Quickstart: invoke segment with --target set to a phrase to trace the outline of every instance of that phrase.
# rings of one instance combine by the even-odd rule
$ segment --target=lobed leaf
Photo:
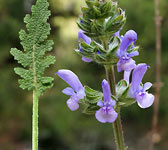
[[[50,24],[46,21],[48,20],[50,15],[51,15],[50,11],[48,10],[49,4],[46,0],[37,0],[36,5],[32,6],[32,14],[27,14],[24,19],[24,21],[26,24],[26,30],[20,30],[19,35],[20,40],[23,47],[23,51],[19,50],[15,48],[12,48],[10,52],[15,57],[13,58],[19,62],[24,68],[15,68],[15,73],[19,75],[22,79],[19,79],[19,83],[21,88],[24,89],[33,90],[34,88],[38,89],[39,96],[43,94],[47,88],[51,88],[53,85],[53,78],[49,77],[43,77],[46,68],[55,63],[55,57],[53,56],[45,56],[45,53],[52,50],[53,42],[52,40],[47,40],[49,33],[50,35],[50,29],[51,31]]]

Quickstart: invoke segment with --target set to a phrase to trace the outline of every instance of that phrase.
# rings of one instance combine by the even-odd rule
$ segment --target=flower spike
[[[69,84],[72,88],[68,87],[63,90],[62,92],[67,95],[70,95],[71,96],[69,100],[67,102],[67,106],[71,109],[69,110],[74,111],[78,109],[79,107],[79,99],[83,99],[85,97],[85,93],[84,88],[79,79],[72,71],[64,69],[60,70],[57,71],[59,72],[55,73],[62,79]]]

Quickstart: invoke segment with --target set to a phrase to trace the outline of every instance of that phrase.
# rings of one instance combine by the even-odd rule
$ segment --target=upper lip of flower
[[[131,30],[129,30],[129,32],[128,30],[122,39],[120,47],[120,53],[122,56],[127,49],[130,44],[134,43],[134,45],[137,39],[137,35],[135,31]]]
[[[119,59],[118,63],[117,64],[118,72],[123,71],[121,70],[127,71],[129,70],[130,71],[136,66],[135,61],[132,60],[131,57],[136,56],[139,54],[136,50],[136,54],[135,52],[128,53],[127,50],[128,46],[129,46],[133,43],[134,45],[137,39],[137,35],[135,31],[131,30],[130,30],[128,31],[127,31],[125,35],[121,38],[119,35],[119,32],[116,33],[115,36],[119,37],[121,41],[121,43],[120,47],[117,52],[116,55]],[[124,64],[128,63],[127,64],[127,65]]]
[[[60,69],[62,70],[58,70],[58,72],[56,74],[66,82],[73,88],[73,90],[77,92],[81,90],[84,90],[84,88],[79,79],[72,71],[64,69]]]

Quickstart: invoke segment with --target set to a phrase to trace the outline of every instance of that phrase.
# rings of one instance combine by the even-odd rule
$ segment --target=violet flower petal
[[[146,92],[145,93],[141,95],[141,93],[139,93],[136,95],[136,99],[138,104],[141,108],[147,108],[151,106],[153,104],[154,100],[154,96],[153,95]]]
[[[130,89],[132,93],[135,93],[140,90],[140,84],[143,78],[143,77],[147,70],[147,65],[142,63],[143,64],[138,64],[134,70],[133,72],[131,85],[131,89]]]
[[[84,39],[83,40],[86,44],[90,44],[91,42],[91,38],[90,38],[84,34],[84,31],[80,30],[79,29],[78,36],[78,40],[80,43],[80,39]]]
[[[108,81],[106,81],[105,78],[102,82],[102,86],[104,99],[105,104],[106,102],[110,102],[111,100],[111,94],[110,87]]]
[[[114,122],[117,118],[118,117],[118,113],[116,112],[115,111],[113,108],[109,108],[111,109],[107,112],[103,110],[105,109],[101,108],[97,111],[96,110],[95,116],[98,121],[102,123],[108,123],[106,122],[110,123]]]
[[[81,90],[76,93],[77,100],[78,99],[83,99],[86,95],[84,89]]]
[[[152,84],[153,83],[147,82],[144,84],[143,90],[145,91],[151,88]]]
[[[97,103],[98,106],[103,107],[103,103],[100,99]]]
[[[71,99],[67,100],[66,104],[67,102],[67,105],[71,111],[76,111],[79,107],[78,101],[74,100],[76,99],[70,98]]]
[[[120,37],[120,30],[118,31],[115,33],[114,32],[114,36],[118,37],[119,39]]]
[[[69,87],[65,88],[63,91],[62,89],[62,93],[67,94],[65,95],[70,95],[71,96],[75,93],[73,89]]]
[[[120,49],[117,50],[115,56],[116,54],[116,57],[120,58]]]
[[[121,56],[123,56],[128,47],[131,43],[135,43],[137,39],[137,33],[135,31],[131,30],[127,31],[123,38],[121,43],[120,50]]]
[[[111,106],[115,106],[116,105],[116,101],[115,100],[111,100],[110,103]]]
[[[131,71],[124,71],[124,79],[127,83],[128,85],[129,83]]]
[[[80,30],[79,30],[78,35],[78,39],[79,43],[81,39],[87,44],[90,45],[91,42],[91,38],[90,38],[84,34],[84,31]],[[86,63],[92,62],[92,59],[86,57],[82,57],[82,59],[84,62],[88,62]],[[82,53],[82,49],[80,46],[80,50]]]
[[[82,58],[83,61],[88,63],[92,62],[92,59],[91,58],[83,57]]]
[[[133,51],[135,52],[128,53],[127,56],[130,57],[138,56],[139,54],[139,52],[137,51]]]
[[[57,71],[59,72],[55,73],[62,79],[66,82],[77,92],[81,90],[84,90],[84,88],[79,79],[72,71],[64,69],[60,70]]]
[[[122,70],[126,71],[130,71],[136,67],[136,65],[135,61],[131,58],[126,59],[120,58],[117,64],[117,68],[118,72],[121,72]]]

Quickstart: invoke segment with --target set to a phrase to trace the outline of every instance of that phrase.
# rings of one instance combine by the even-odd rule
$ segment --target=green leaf
[[[119,97],[123,95],[125,91],[128,87],[127,82],[125,80],[121,80],[120,83],[119,81],[116,87],[117,97]]]
[[[96,105],[86,105],[83,110],[82,112],[88,115],[92,115],[96,113],[95,112],[99,109],[100,109],[100,107]]]
[[[85,92],[86,94],[85,98],[80,100],[80,102],[82,106],[83,110],[82,112],[89,115],[93,114],[101,107],[97,106],[97,103],[98,101],[103,99],[103,94],[101,92],[94,90],[87,86],[83,87],[85,88]]]
[[[103,94],[101,92],[94,90],[87,86],[85,86],[85,91],[86,95],[85,100],[86,103],[95,104],[97,105],[97,103],[100,99],[101,101],[103,97]]]
[[[127,107],[137,102],[136,101],[136,100],[132,98],[126,98],[122,99],[119,99],[119,102],[118,102],[120,106]]]
[[[14,59],[18,61],[19,64],[27,68],[21,68],[21,67],[13,69],[15,70],[15,72],[23,79],[19,79],[19,83],[21,88],[24,89],[32,90],[36,88],[38,90],[38,94],[39,96],[43,94],[44,93],[46,89],[51,88],[53,85],[53,78],[49,77],[45,77],[43,76],[46,68],[55,63],[55,57],[53,56],[45,56],[45,53],[50,51],[52,50],[53,42],[52,40],[47,40],[48,36],[50,33],[50,24],[46,22],[48,21],[50,15],[50,11],[48,10],[49,4],[46,0],[37,0],[36,5],[32,6],[32,14],[27,14],[24,19],[24,21],[26,24],[26,30],[20,30],[19,35],[19,37],[21,41],[21,45],[23,46],[23,51],[19,50],[15,48],[12,48],[10,52],[14,57]]]

